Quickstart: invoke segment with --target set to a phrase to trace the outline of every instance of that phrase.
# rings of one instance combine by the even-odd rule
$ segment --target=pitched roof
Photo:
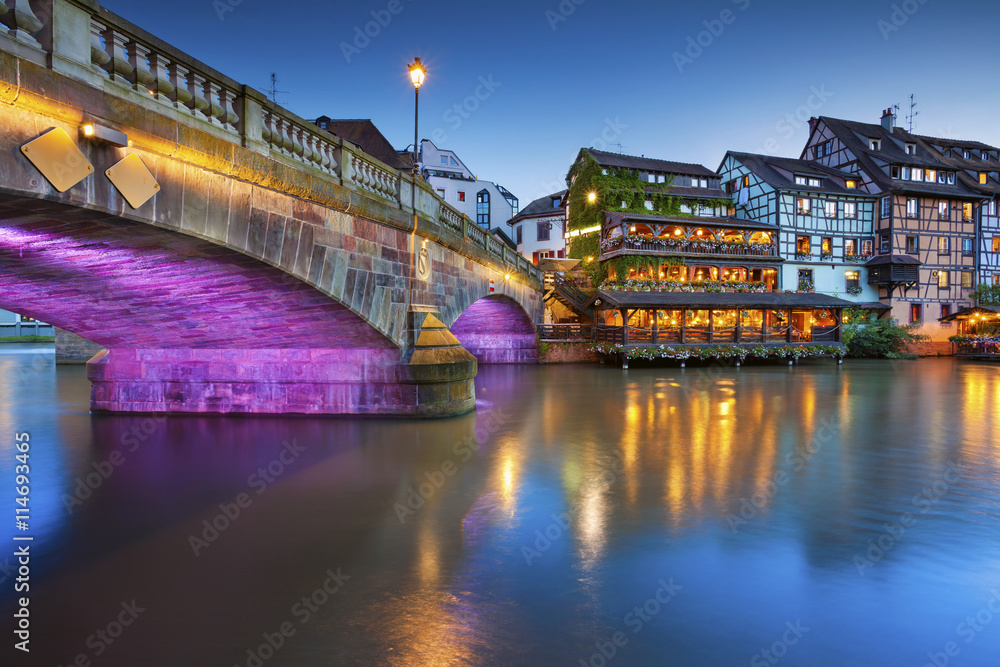
[[[958,178],[955,186],[941,186],[919,182],[894,179],[881,168],[875,159],[889,163],[936,169],[955,170],[970,168],[956,165],[952,159],[944,158],[930,142],[928,138],[913,134],[898,126],[891,132],[881,125],[826,117],[817,119],[824,123],[858,159],[861,165],[879,189],[883,191],[891,190],[921,194],[938,194],[953,197],[982,197],[983,191],[969,178]],[[880,139],[880,150],[872,149],[869,144],[870,139]],[[915,154],[907,154],[905,148],[907,142],[916,146]]]
[[[601,151],[593,148],[584,148],[601,166],[610,167],[621,167],[635,170],[661,172],[685,175],[693,175],[709,177],[718,177],[716,173],[699,164],[684,163]]]
[[[544,214],[556,214],[564,212],[565,206],[565,200],[568,190],[564,190],[541,197],[533,201],[523,208],[515,218],[528,217]],[[560,199],[560,207],[553,207],[553,199]]]
[[[404,160],[399,153],[379,130],[370,119],[332,119],[326,116],[320,116],[313,122],[321,128],[341,138],[349,141],[359,146],[364,151],[387,165],[397,169],[412,169],[412,159]]]
[[[849,179],[858,180],[858,175],[830,167],[815,161],[730,151],[726,154],[733,156],[757,176],[776,189],[826,193],[864,197],[875,197],[857,189],[849,189],[830,178],[844,181]],[[796,184],[793,179],[797,175],[821,177],[823,185],[818,187]],[[792,178],[787,177],[782,171],[792,172]]]

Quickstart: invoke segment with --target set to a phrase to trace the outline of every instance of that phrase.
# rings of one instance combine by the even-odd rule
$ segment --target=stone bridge
[[[89,0],[8,0],[0,29],[0,306],[56,325],[108,348],[88,363],[94,411],[448,415],[473,409],[476,363],[532,363],[536,357],[534,326],[543,312],[540,275],[535,267],[440,200],[423,180],[395,170],[167,44]],[[63,192],[29,157],[23,146],[54,131],[63,130],[83,155],[59,154],[53,167],[60,174],[78,171],[84,160],[94,169]],[[158,185],[155,195],[134,209],[110,179],[106,171],[128,156],[138,156]],[[80,128],[88,124],[126,134],[125,146],[86,138]]]

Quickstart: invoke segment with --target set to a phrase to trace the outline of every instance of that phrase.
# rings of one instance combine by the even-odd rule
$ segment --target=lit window
[[[940,201],[938,207],[939,217],[943,219],[947,219],[949,214],[949,207],[947,201]]]
[[[796,250],[797,254],[806,255],[810,254],[810,236],[796,236]]]
[[[992,237],[992,252],[1000,252],[1000,236],[996,235]]]
[[[916,254],[919,248],[918,245],[918,237],[914,236],[906,236],[906,252],[912,254]]]
[[[656,182],[656,178],[655,174],[650,173],[647,178],[649,183],[654,183]]]
[[[825,212],[825,216],[829,218],[834,218],[837,214],[837,206],[836,202],[828,201],[824,203]]]
[[[962,238],[962,255],[966,257],[970,257],[974,255],[974,244],[973,239],[969,238]]]
[[[857,239],[845,239],[844,244],[844,252],[845,256],[853,256],[857,254]]]
[[[881,217],[886,218],[890,216],[891,206],[891,201],[890,197],[885,197],[880,200],[881,208]]]
[[[920,323],[922,320],[922,304],[918,303],[910,303],[910,323]]]
[[[832,255],[832,237],[823,237],[821,240],[821,253],[825,255]]]
[[[912,169],[911,179],[914,181],[923,181],[924,175],[923,169],[917,168]]]
[[[967,289],[971,289],[973,286],[973,272],[969,271],[962,271],[961,276],[961,284],[962,288]]]
[[[856,288],[860,288],[860,271],[846,271],[845,273],[846,289]]]
[[[938,270],[938,288],[950,288],[950,272],[946,270]]]
[[[798,185],[806,185],[807,181],[806,177],[802,176],[795,176],[795,184]]]
[[[873,241],[870,239],[866,239],[861,242],[862,255],[873,255]]]
[[[963,221],[972,221],[972,202],[967,202],[963,204]]]
[[[458,191],[458,201],[461,202],[465,202],[466,200],[466,196],[464,191]]]
[[[810,178],[808,181],[808,185],[812,187],[820,187],[821,183],[820,179]]]
[[[937,178],[937,174],[936,170],[930,169],[926,169],[926,182],[934,182]]]
[[[938,238],[938,255],[950,254],[950,238],[943,236]]]
[[[811,211],[811,200],[807,198],[798,198],[798,210],[800,213],[809,214]]]
[[[848,179],[845,183],[845,187],[849,189],[855,189],[857,186],[857,181],[852,179]]]
[[[979,175],[979,183],[982,184],[987,184],[988,178],[988,173],[986,172],[980,172]]]
[[[993,286],[1000,285],[1000,274],[992,274],[992,282]]]
[[[706,188],[708,187],[708,183],[707,179],[700,179],[699,184],[700,188]]]
[[[918,200],[915,198],[908,198],[906,206],[906,213],[907,217],[914,218],[918,217]]]
[[[857,204],[853,202],[845,202],[844,207],[844,217],[848,218],[852,218],[856,217],[857,213]]]
[[[743,187],[748,187],[750,183],[749,175],[744,175],[743,178],[743,182],[742,180]]]

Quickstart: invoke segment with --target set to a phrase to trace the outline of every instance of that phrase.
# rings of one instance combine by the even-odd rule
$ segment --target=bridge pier
[[[476,371],[475,360],[461,348],[417,351],[411,363],[402,362],[396,349],[111,349],[100,353],[87,363],[88,376],[92,383],[91,407],[94,412],[343,415],[361,414],[370,415],[430,417],[462,414],[475,408],[474,379]]]

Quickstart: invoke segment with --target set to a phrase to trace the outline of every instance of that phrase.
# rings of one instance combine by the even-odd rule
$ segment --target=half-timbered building
[[[784,259],[777,286],[787,289],[810,289],[868,306],[878,301],[878,290],[868,284],[865,262],[873,256],[874,241],[873,226],[876,196],[859,190],[856,176],[817,162],[729,151],[723,159],[719,171],[724,189],[731,194],[736,205],[736,218],[766,224],[777,230],[777,254]]]
[[[920,325],[920,331],[942,344],[954,330],[938,319],[971,304],[971,294],[976,284],[977,258],[977,207],[986,206],[987,192],[970,178],[964,165],[944,156],[935,146],[947,148],[945,140],[919,136],[896,126],[893,112],[887,109],[878,125],[824,117],[810,119],[810,136],[800,157],[855,174],[859,191],[879,196],[874,223],[875,255],[868,263],[868,282],[878,289],[880,300],[890,306],[895,319]]]

